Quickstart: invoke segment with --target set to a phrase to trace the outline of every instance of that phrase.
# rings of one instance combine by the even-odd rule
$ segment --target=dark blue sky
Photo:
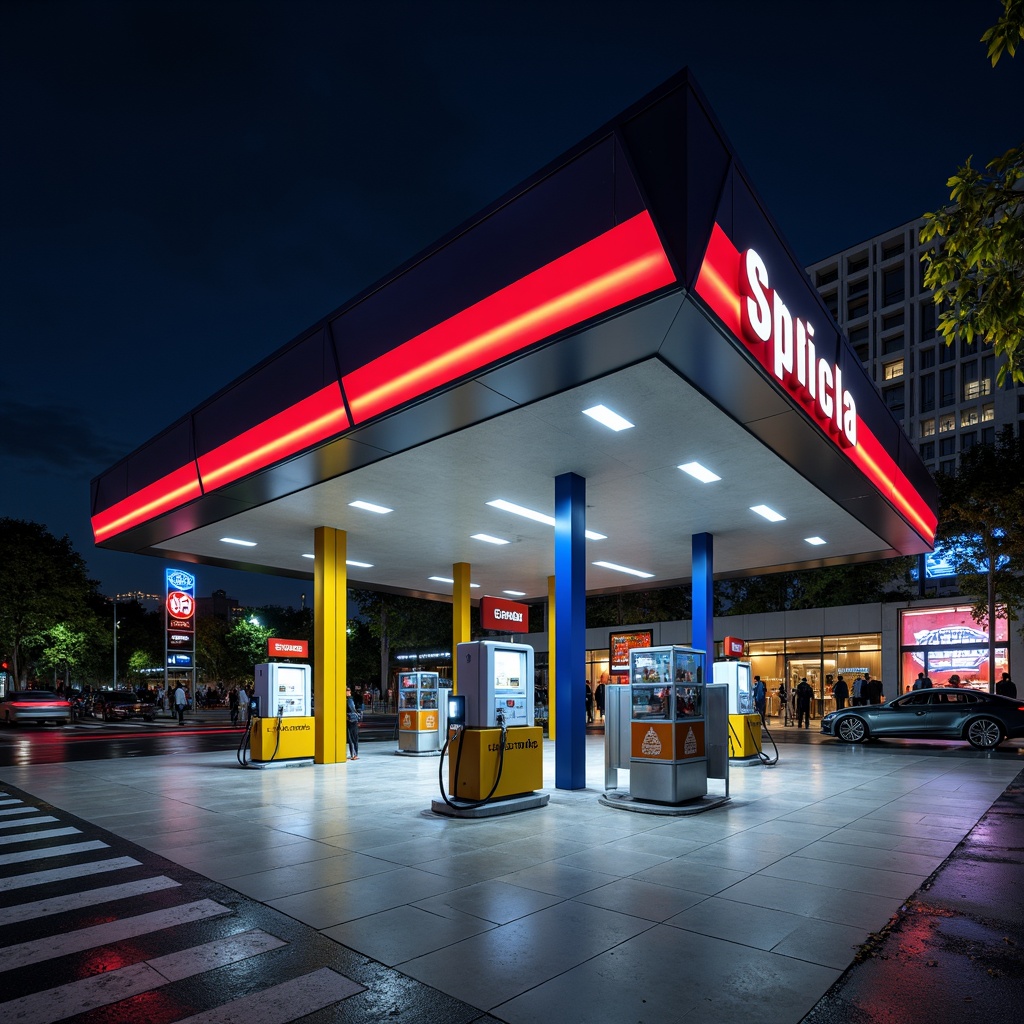
[[[106,592],[161,588],[161,561],[94,549],[88,520],[90,479],[328,312],[523,179],[684,66],[691,67],[762,196],[800,259],[806,264],[942,205],[946,179],[969,154],[982,164],[1024,138],[1024,54],[991,70],[978,38],[1002,10],[998,0],[865,0],[859,4],[647,2],[337,3],[279,0],[224,2],[5,0],[0,6],[0,374],[0,515],[36,520],[73,541]],[[199,593],[223,587],[246,604],[297,604],[308,583],[200,568]]]

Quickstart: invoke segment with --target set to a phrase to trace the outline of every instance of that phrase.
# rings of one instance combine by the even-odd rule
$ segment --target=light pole
[[[112,602],[113,608],[113,688],[117,690],[117,632],[119,623],[117,617],[117,598],[108,598]]]

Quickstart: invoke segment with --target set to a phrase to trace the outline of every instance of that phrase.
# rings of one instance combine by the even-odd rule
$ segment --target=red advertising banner
[[[308,659],[308,640],[292,640],[276,638],[268,638],[268,656],[273,657],[298,658]]]
[[[481,628],[503,632],[524,633],[529,632],[529,606],[524,604],[501,598],[485,596],[481,600],[480,612],[481,616]]]

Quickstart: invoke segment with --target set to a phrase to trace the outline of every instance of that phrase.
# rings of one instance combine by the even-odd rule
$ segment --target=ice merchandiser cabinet
[[[481,640],[461,643],[457,647],[458,669],[457,684],[458,692],[466,697],[466,726],[472,728],[498,728],[502,723],[507,727],[534,726],[534,651],[530,645]]]
[[[674,646],[630,650],[630,796],[634,799],[670,804],[677,804],[703,798],[707,793],[707,760],[705,738],[705,653],[694,649]]]
[[[398,726],[399,750],[406,752],[427,752],[440,750],[439,705],[439,675],[435,672],[410,671],[399,673],[398,686]]]

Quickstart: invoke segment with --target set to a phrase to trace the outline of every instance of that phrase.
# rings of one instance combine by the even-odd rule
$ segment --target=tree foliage
[[[1024,438],[1015,437],[1012,426],[1006,426],[999,434],[994,444],[974,446],[961,455],[959,469],[955,475],[941,474],[937,477],[940,491],[940,512],[937,542],[942,544],[957,575],[960,593],[973,601],[973,616],[979,623],[987,620],[990,599],[1005,607],[1010,618],[1017,619],[1024,600],[1024,535],[1019,526],[1024,520]]]
[[[60,622],[72,629],[80,629],[88,616],[87,598],[95,592],[96,582],[88,578],[85,562],[74,549],[68,536],[57,539],[42,524],[3,517],[0,521],[0,584],[4,597],[0,604],[0,647],[11,657],[14,676],[21,684],[25,678],[25,666],[21,665],[23,647],[30,638],[40,636]]]
[[[923,255],[925,288],[934,289],[934,300],[939,307],[938,330],[949,345],[960,337],[969,343],[978,337],[1007,361],[999,369],[998,384],[1003,384],[1008,373],[1015,382],[1024,383],[1024,352],[1020,351],[1024,330],[1024,143],[988,163],[982,171],[972,166],[972,156],[946,182],[951,191],[949,207],[927,214],[920,236],[921,243],[938,243]],[[994,67],[1004,52],[1013,57],[1019,40],[1024,37],[1024,0],[1004,0],[1004,15],[981,39],[988,44],[988,54]]]

